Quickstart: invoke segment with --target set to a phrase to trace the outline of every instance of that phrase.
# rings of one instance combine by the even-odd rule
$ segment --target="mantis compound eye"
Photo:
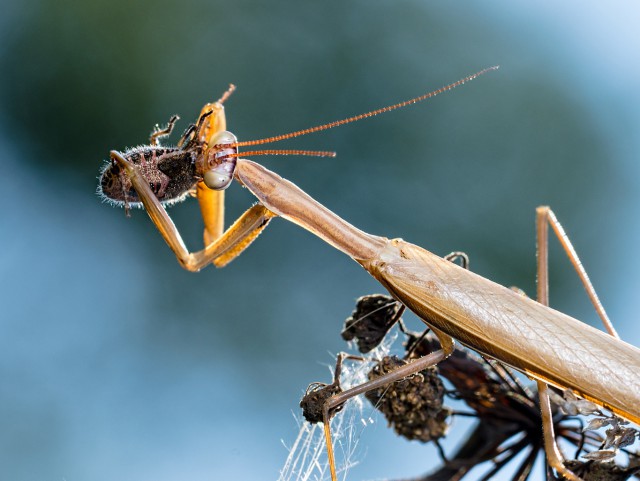
[[[235,161],[233,166],[229,166],[228,164],[223,164],[219,166],[204,173],[203,178],[205,185],[209,188],[213,190],[223,190],[227,188],[230,184],[233,178],[233,169],[235,166]],[[222,169],[220,169],[226,167],[231,167],[231,171],[228,172]]]
[[[220,131],[211,137],[208,144],[210,148],[214,148],[218,150],[223,149],[225,145],[230,144],[235,144],[237,141],[237,137],[229,131]]]
[[[233,176],[236,165],[237,148],[235,145],[237,138],[231,133],[227,131],[222,131],[211,137],[208,146],[208,150],[206,155],[208,167],[203,175],[203,180],[206,186],[214,190],[223,190],[227,188],[233,180]]]

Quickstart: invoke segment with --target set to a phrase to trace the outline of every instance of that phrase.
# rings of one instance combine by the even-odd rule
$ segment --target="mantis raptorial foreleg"
[[[150,187],[148,181],[135,165],[118,152],[111,151],[111,159],[118,164],[135,189],[148,214],[182,266],[189,271],[198,271],[210,263],[222,268],[243,252],[258,236],[275,215],[262,205],[256,204],[239,217],[234,224],[224,231],[224,190],[214,190],[209,188],[202,182],[197,182],[195,194],[198,200],[204,224],[204,231],[203,235],[205,248],[197,252],[189,252],[177,228]],[[196,141],[201,145],[207,145],[216,134],[226,129],[226,120],[223,103],[235,89],[232,85],[218,101],[204,106],[196,124],[189,127],[178,144],[187,145]],[[161,137],[169,136],[178,117],[173,115],[165,129],[156,128],[151,135],[150,140],[151,145],[157,146]]]
[[[205,104],[196,123],[189,126],[175,148],[162,148],[158,141],[172,132],[177,116],[172,117],[165,128],[156,127],[151,135],[150,145],[137,147],[122,154],[116,151],[110,152],[111,163],[102,170],[98,192],[105,200],[129,208],[129,200],[140,201],[183,267],[196,272],[211,262],[219,268],[237,257],[259,234],[274,213],[265,207],[250,208],[228,231],[224,232],[224,191],[234,178],[240,180],[234,167],[239,160],[238,147],[270,143],[328,129],[393,110],[428,99],[498,68],[494,66],[483,70],[436,90],[405,101],[344,119],[290,133],[253,141],[238,142],[236,137],[227,130],[223,104],[236,89],[232,84],[217,102]],[[164,209],[163,204],[181,201],[187,192],[194,192],[199,202],[204,224],[204,250],[194,253],[188,251],[177,229]],[[255,155],[292,155],[335,156],[335,152],[294,150],[275,150],[269,149],[244,153]],[[132,186],[137,194],[129,194]],[[155,186],[155,193],[149,186]]]
[[[243,213],[229,228],[216,239],[202,250],[193,253],[188,251],[178,230],[166,211],[134,164],[128,161],[117,152],[111,152],[111,158],[118,163],[134,186],[149,216],[165,240],[176,256],[181,266],[190,271],[198,271],[210,263],[222,267],[230,262],[239,255],[256,239],[272,218],[277,216],[268,209],[260,204],[256,204]],[[214,228],[205,230],[205,238],[217,229],[219,224],[213,220],[208,224]],[[219,204],[212,209],[219,210],[221,206]]]
[[[204,245],[206,246],[212,243],[217,239],[221,237],[224,231],[224,204],[225,190],[218,191],[210,189],[202,182],[199,182],[196,187],[196,194],[199,204],[202,218],[204,222],[204,230],[203,235]]]

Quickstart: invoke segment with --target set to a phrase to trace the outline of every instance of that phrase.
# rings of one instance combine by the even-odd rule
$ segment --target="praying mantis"
[[[324,429],[332,479],[337,480],[331,437],[330,420],[332,411],[350,398],[400,379],[444,360],[453,352],[455,340],[489,357],[494,358],[524,373],[538,382],[545,447],[549,464],[564,478],[576,481],[581,479],[566,468],[554,438],[548,385],[569,390],[633,422],[640,423],[640,349],[619,340],[564,230],[548,207],[537,209],[538,257],[538,303],[407,242],[368,234],[353,226],[320,204],[292,183],[257,163],[239,157],[261,155],[301,155],[334,156],[332,152],[288,150],[261,150],[239,153],[238,148],[274,142],[327,129],[421,101],[453,88],[498,67],[491,67],[437,90],[404,102],[331,123],[261,140],[240,141],[227,130],[223,104],[233,91],[233,86],[216,102],[205,105],[196,123],[188,127],[176,147],[162,147],[158,141],[173,131],[177,116],[171,118],[166,128],[156,128],[151,135],[150,144],[123,152],[111,151],[110,160],[102,170],[98,190],[104,199],[117,205],[143,207],[183,267],[190,271],[198,271],[210,263],[221,268],[242,253],[258,236],[274,217],[282,217],[309,231],[355,260],[388,290],[393,297],[420,317],[435,332],[441,348],[379,378],[330,397],[323,408]],[[548,307],[547,242],[549,224],[554,230],[571,259],[609,335]],[[189,252],[164,206],[183,200],[190,192],[197,197],[204,222],[204,250]],[[224,191],[235,179],[259,200],[224,231]]]

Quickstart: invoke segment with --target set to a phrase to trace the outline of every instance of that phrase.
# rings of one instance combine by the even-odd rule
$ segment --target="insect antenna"
[[[299,150],[294,149],[282,150],[266,149],[268,150],[246,151],[247,152],[225,154],[225,157],[247,157],[261,155],[294,155],[305,156],[328,157],[336,157],[336,152],[330,151],[321,151]]]
[[[271,143],[312,133],[325,130],[342,125],[353,122],[397,109],[431,98],[441,93],[451,90],[484,74],[499,68],[499,66],[492,66],[482,70],[441,88],[417,97],[395,104],[344,119],[313,127],[297,131],[290,133],[257,140],[237,142],[229,146],[234,147],[239,147]]]

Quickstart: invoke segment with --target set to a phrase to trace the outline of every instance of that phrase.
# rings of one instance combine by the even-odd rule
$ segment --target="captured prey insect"
[[[444,461],[440,467],[413,481],[458,481],[487,464],[492,463],[479,479],[486,480],[492,479],[520,457],[510,479],[517,481],[528,480],[540,450],[544,449],[540,411],[537,396],[516,377],[509,368],[496,361],[490,361],[457,345],[451,356],[435,366],[364,394],[373,406],[385,415],[390,427],[400,436],[410,440],[435,443]],[[391,365],[403,365],[411,360],[431,353],[439,348],[438,340],[432,334],[410,332],[401,320],[402,308],[396,301],[386,295],[371,295],[360,298],[352,315],[345,321],[344,340],[355,340],[359,351],[365,355],[375,347],[376,355],[367,359],[343,353],[338,355],[333,384],[311,383],[301,403],[305,417],[311,423],[323,420],[319,414],[324,399],[342,391],[340,373],[345,360],[375,362],[368,379],[375,379]],[[590,402],[574,399],[566,400],[558,396],[558,408],[554,409],[553,422],[557,437],[576,447],[575,460],[570,461],[573,470],[589,481],[605,479],[623,481],[640,471],[640,459],[636,453],[627,449],[638,437],[638,431],[625,425],[624,421],[614,415],[606,415]],[[446,436],[450,421],[455,416],[471,416],[478,420],[452,456],[446,456],[438,441]],[[388,347],[380,358],[377,347],[396,323],[406,337],[404,357],[390,356]],[[444,399],[462,400],[471,411],[463,413],[444,406]],[[618,450],[627,453],[630,467],[621,467],[612,461]],[[606,440],[590,429],[607,425]],[[586,428],[578,414],[594,415]],[[454,390],[445,390],[439,378],[445,378]],[[444,258],[458,257],[463,253],[454,253]],[[353,384],[346,375],[344,381]]]
[[[503,362],[538,381],[546,451],[549,462],[559,474],[574,481],[580,479],[566,468],[554,439],[547,384],[566,389],[634,422],[640,421],[640,350],[618,339],[564,231],[549,208],[538,209],[539,258],[538,271],[538,302],[522,296],[405,241],[370,235],[354,227],[317,202],[292,183],[254,162],[239,158],[238,147],[264,144],[326,129],[395,109],[437,95],[497,67],[492,67],[435,91],[411,100],[339,121],[262,140],[239,142],[226,129],[223,104],[231,90],[217,102],[204,107],[197,123],[187,129],[177,148],[159,154],[158,139],[171,131],[172,121],[166,129],[156,129],[152,135],[152,145],[122,153],[111,151],[111,161],[103,168],[99,190],[103,196],[126,206],[131,202],[141,203],[183,267],[194,272],[211,263],[220,267],[235,259],[259,234],[273,217],[280,216],[308,230],[355,260],[386,288],[392,296],[420,317],[438,337],[442,348],[378,379],[329,398],[324,408],[324,426],[333,481],[336,477],[332,450],[329,412],[347,399],[439,363],[452,353],[455,340],[485,355]],[[548,223],[552,226],[569,254],[610,334],[606,334],[548,307],[546,249]],[[188,251],[162,203],[171,201],[194,189],[200,205],[205,226],[205,249],[194,253]],[[222,224],[223,192],[234,178],[243,185],[260,201],[247,211],[224,233]],[[263,151],[246,152],[242,155],[289,154],[331,155],[325,152]],[[175,172],[190,179],[179,182],[184,191],[168,199]]]
[[[334,122],[290,133],[259,140],[238,142],[237,137],[227,130],[223,104],[236,89],[232,84],[219,100],[204,106],[196,123],[188,126],[175,148],[161,146],[159,140],[172,134],[178,115],[173,115],[164,129],[156,126],[150,137],[150,144],[130,149],[123,153],[111,151],[110,158],[101,171],[97,193],[103,200],[114,205],[125,207],[127,214],[130,206],[145,208],[182,266],[189,271],[198,271],[210,263],[222,268],[245,250],[263,230],[275,214],[259,203],[246,211],[228,230],[224,232],[224,190],[229,187],[236,173],[240,156],[271,155],[300,155],[334,157],[336,152],[297,150],[257,150],[238,153],[238,147],[267,144],[328,129],[370,117],[428,99],[472,80],[499,67],[490,67],[439,89],[406,101]],[[204,224],[204,249],[193,254],[188,251],[179,232],[163,208],[184,200],[190,193],[198,199]]]

